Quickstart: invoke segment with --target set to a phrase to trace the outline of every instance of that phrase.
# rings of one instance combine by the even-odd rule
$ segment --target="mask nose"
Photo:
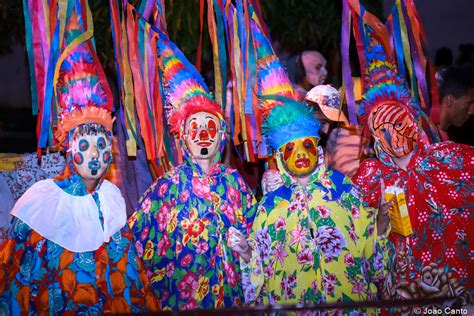
[[[207,131],[205,130],[201,130],[199,134],[199,138],[201,141],[204,140],[209,140],[209,135]]]
[[[394,135],[392,135],[391,140],[391,144],[392,148],[398,148],[399,146],[399,142],[401,137],[402,136],[397,133],[394,133]]]
[[[91,158],[95,160],[99,158],[99,151],[97,147],[98,146],[92,145],[90,150],[91,154]]]

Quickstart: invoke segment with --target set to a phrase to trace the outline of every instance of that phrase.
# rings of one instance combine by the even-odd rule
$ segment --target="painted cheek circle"
[[[80,153],[76,153],[73,155],[73,159],[74,161],[77,165],[81,165],[84,161],[83,155]]]
[[[109,163],[111,158],[110,152],[109,151],[105,151],[103,155],[103,162],[105,163]]]

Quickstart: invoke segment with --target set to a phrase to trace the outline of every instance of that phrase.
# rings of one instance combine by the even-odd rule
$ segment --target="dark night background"
[[[35,148],[35,133],[36,117],[32,115],[29,82],[29,76],[26,53],[24,45],[24,24],[21,0],[0,0],[0,152],[33,152]],[[340,71],[339,48],[342,2],[337,0],[261,0],[265,20],[271,31],[271,36],[277,50],[283,61],[305,48],[320,50],[328,60],[329,77],[327,83],[340,84]],[[443,46],[450,47],[456,59],[458,45],[465,43],[474,43],[474,0],[416,0],[416,5],[424,26],[432,60],[437,49]],[[195,50],[199,37],[199,9],[197,0],[175,1],[166,0],[168,28],[171,37],[191,60],[195,61]],[[88,1],[94,14],[95,37],[99,55],[109,77],[110,83],[116,87],[108,5],[108,0]],[[363,4],[382,19],[395,1],[365,0]],[[203,57],[203,76],[212,71],[210,44],[206,28],[203,35],[204,42]]]

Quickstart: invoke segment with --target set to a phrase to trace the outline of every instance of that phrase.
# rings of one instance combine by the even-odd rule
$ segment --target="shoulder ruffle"
[[[92,195],[76,196],[66,193],[50,179],[36,182],[19,200],[10,214],[20,219],[43,237],[73,252],[83,252],[97,250],[104,242],[108,242],[111,236],[126,225],[126,209],[125,202],[118,188],[105,179],[97,191],[104,220],[104,228],[102,228],[99,216],[99,209]]]

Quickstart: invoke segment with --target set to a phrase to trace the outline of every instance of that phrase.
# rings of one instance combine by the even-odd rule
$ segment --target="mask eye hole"
[[[192,139],[196,139],[195,138],[197,135],[199,128],[199,127],[197,123],[198,122],[192,121],[189,127],[189,133]]]
[[[106,142],[104,138],[103,137],[99,137],[97,141],[97,146],[99,150],[102,150],[106,148]]]
[[[78,146],[80,151],[86,151],[89,147],[89,142],[87,140],[83,139],[79,141],[79,146]]]
[[[312,140],[306,139],[305,139],[303,144],[304,146],[304,148],[309,149],[313,149],[314,147],[312,142],[310,141]]]
[[[213,138],[217,131],[217,126],[214,120],[209,120],[207,124],[207,128],[210,133],[211,133],[211,134]]]
[[[291,155],[293,151],[295,146],[293,142],[289,142],[284,148],[284,160],[287,160]]]

